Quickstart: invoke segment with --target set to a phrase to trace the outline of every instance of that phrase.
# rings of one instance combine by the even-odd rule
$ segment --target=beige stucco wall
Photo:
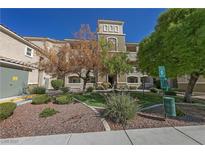
[[[36,52],[32,47],[33,51],[33,57],[29,57],[25,55],[26,47],[32,48],[31,47],[20,41],[1,31],[0,32],[0,44],[1,42],[0,49],[0,56],[6,57],[9,58],[14,59],[25,62],[30,63],[34,63],[38,62],[39,58],[36,54]],[[34,70],[31,72],[29,72],[28,84],[38,84],[38,70]]]
[[[205,78],[202,76],[201,75],[197,81],[196,86],[195,84],[194,91],[197,92],[205,92]],[[186,76],[179,77],[177,78],[178,86],[179,89],[185,90],[187,86],[189,78],[189,75],[184,75]]]

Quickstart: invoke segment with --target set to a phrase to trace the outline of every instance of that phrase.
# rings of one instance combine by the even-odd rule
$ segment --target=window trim
[[[81,84],[81,79],[77,76],[73,75],[75,76],[69,76],[68,79],[68,84]],[[75,82],[70,82],[70,78],[71,78],[74,77],[78,78],[80,82],[74,83]]]
[[[139,79],[141,79],[137,76],[127,76],[127,83],[130,84],[138,84],[139,83]],[[137,82],[128,82],[128,78],[137,78]]]
[[[25,56],[29,57],[30,58],[34,57],[33,56],[33,51],[34,53],[33,49],[27,46],[25,49]],[[28,55],[27,53],[27,49],[31,49],[31,55]]]
[[[112,38],[116,39],[116,50],[111,50],[111,52],[114,51],[118,51],[118,38],[113,36],[109,36],[111,37],[107,37],[107,41],[108,43],[109,39],[114,39]]]

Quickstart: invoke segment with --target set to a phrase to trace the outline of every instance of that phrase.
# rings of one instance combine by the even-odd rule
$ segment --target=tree
[[[49,74],[53,77],[57,77],[58,79],[62,79],[64,82],[65,77],[70,71],[70,63],[69,59],[71,50],[72,50],[68,44],[64,44],[63,46],[59,47],[53,47],[49,48],[49,47],[45,45],[44,51],[42,55],[40,56],[42,57],[40,61],[39,66],[40,70],[42,70]]]
[[[83,91],[84,89],[85,91],[87,82],[89,81],[91,77],[96,76],[96,72],[98,69],[99,64],[99,60],[100,56],[99,55],[97,38],[95,33],[91,31],[89,25],[81,25],[80,31],[75,33],[75,37],[78,39],[76,41],[72,43],[72,47],[73,49],[71,52],[69,59],[71,72],[77,74],[79,78],[83,79]]]
[[[144,71],[153,76],[158,76],[158,66],[163,65],[166,67],[167,73],[169,77],[179,77],[185,75],[190,75],[190,77],[185,94],[184,101],[187,102],[191,102],[191,96],[195,85],[200,75],[205,75],[205,9],[169,9],[159,17],[158,22],[153,33],[152,33],[147,37],[140,43],[140,49],[138,53],[138,64],[141,70]]]
[[[112,44],[111,43],[106,41],[105,39],[102,39],[98,42],[100,42],[101,52],[101,70],[104,74],[108,74],[114,77],[114,84],[112,85],[116,90],[117,86],[117,75],[121,75],[130,72],[132,70],[132,66],[129,62],[129,60],[126,53],[121,52],[115,53],[110,53],[109,51],[112,46]]]

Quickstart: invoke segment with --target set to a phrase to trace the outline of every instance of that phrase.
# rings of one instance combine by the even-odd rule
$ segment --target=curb
[[[75,98],[73,99],[78,102],[79,102],[92,110],[99,116],[100,116],[100,114],[94,107],[90,106],[83,102]],[[108,123],[105,119],[106,118],[100,118],[102,123],[103,123],[103,125],[105,129],[105,131],[111,131],[111,129]]]

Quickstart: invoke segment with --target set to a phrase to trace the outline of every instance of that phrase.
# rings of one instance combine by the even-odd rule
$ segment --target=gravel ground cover
[[[35,105],[29,104],[25,104],[21,106],[17,107],[12,116],[7,119],[0,122],[0,138],[8,138],[28,136],[50,135],[52,134],[75,133],[89,132],[104,131],[103,125],[100,119],[93,111],[82,104],[78,103],[72,103],[68,105],[59,105],[50,103],[48,104]],[[53,108],[60,112],[50,117],[44,118],[39,118],[39,113],[41,113],[43,109],[48,108],[48,107]]]
[[[144,114],[147,116],[136,115],[135,118],[129,121],[128,122],[126,126],[124,126],[125,129],[129,129],[148,128],[169,127],[172,126],[181,126],[198,125],[205,124],[205,109],[201,107],[184,105],[176,105],[187,115],[183,116],[174,118],[164,118],[163,106],[159,106],[142,112],[142,114]],[[120,124],[113,123],[112,121],[108,121],[109,124],[112,130],[119,130],[123,129],[123,126]],[[153,117],[160,117],[158,118],[151,118]]]

